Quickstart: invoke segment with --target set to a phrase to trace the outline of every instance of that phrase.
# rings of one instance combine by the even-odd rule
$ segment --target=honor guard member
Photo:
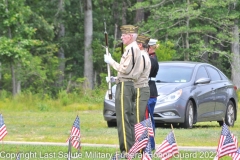
[[[104,54],[104,61],[112,66],[118,72],[116,81],[117,87],[116,85],[115,100],[115,105],[117,124],[119,143],[119,147],[122,154],[124,154],[130,150],[135,141],[134,126],[134,109],[135,93],[133,81],[136,81],[139,77],[142,71],[140,73],[139,68],[141,65],[141,52],[136,41],[138,29],[139,28],[132,25],[124,25],[120,28],[122,33],[121,38],[124,45],[126,45],[124,52],[119,63],[112,59],[111,56]]]
[[[157,41],[159,40],[154,39],[150,39],[148,44],[149,46],[148,52],[150,57],[152,57],[156,59],[157,61],[157,55],[156,57],[155,51],[158,46]]]
[[[149,48],[149,50],[148,50],[151,63],[151,68],[149,76],[149,82],[148,82],[150,89],[150,97],[148,101],[148,111],[151,118],[153,130],[155,136],[155,125],[154,116],[154,111],[157,99],[158,93],[155,81],[156,80],[155,78],[157,74],[159,67],[159,66],[156,54],[155,53],[156,48],[158,47],[157,40],[155,39],[150,39],[149,44],[148,42]],[[154,137],[150,137],[151,147],[152,150],[155,150],[155,142]]]
[[[138,123],[144,120],[147,106],[150,95],[150,91],[148,83],[149,73],[150,75],[151,64],[149,56],[147,52],[148,44],[150,38],[147,37],[143,35],[138,35],[137,40],[138,45],[141,51],[141,55],[142,57],[140,70],[139,73],[142,69],[142,72],[140,76],[134,83],[136,98],[136,109],[135,111],[136,123]]]

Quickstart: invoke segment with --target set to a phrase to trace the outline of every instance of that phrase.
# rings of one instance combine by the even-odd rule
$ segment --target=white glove
[[[112,58],[110,52],[109,55],[105,54],[104,55],[104,61],[109,64],[111,64],[114,60]]]
[[[116,81],[116,77],[111,76],[109,81],[109,77],[106,77],[106,82],[109,83],[109,82],[114,83]]]

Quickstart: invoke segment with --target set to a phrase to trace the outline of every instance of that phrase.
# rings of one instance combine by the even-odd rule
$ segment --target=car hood
[[[172,93],[178,90],[179,89],[181,89],[190,85],[187,83],[156,83],[156,85],[158,92],[159,95],[167,95]]]

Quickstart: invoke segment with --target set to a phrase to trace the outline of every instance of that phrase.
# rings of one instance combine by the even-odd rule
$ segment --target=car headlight
[[[179,98],[182,94],[182,89],[180,89],[164,97],[161,97],[157,98],[157,102],[162,103],[175,101],[179,99]]]

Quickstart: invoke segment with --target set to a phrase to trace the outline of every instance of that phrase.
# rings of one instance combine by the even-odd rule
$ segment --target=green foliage
[[[238,89],[237,92],[238,102],[240,102],[240,89]]]
[[[0,58],[2,62],[20,62],[24,65],[29,65],[30,62],[28,61],[31,59],[31,55],[29,51],[30,48],[34,46],[38,46],[41,45],[41,41],[24,39],[10,39],[6,37],[0,37]]]
[[[174,49],[174,44],[172,42],[168,41],[167,41],[163,43],[158,42],[158,43],[156,44],[160,46],[155,50],[157,51],[155,51],[158,58],[158,61],[170,61],[174,58],[172,57],[175,57],[176,51]]]
[[[63,106],[67,106],[70,102],[70,100],[66,91],[61,90],[61,92],[60,90],[58,94],[58,98],[61,102],[62,107]]]
[[[138,2],[135,0],[122,1],[106,0],[100,1],[92,1],[93,17],[93,41],[92,45],[93,51],[94,72],[96,75],[95,88],[106,88],[105,78],[107,71],[107,66],[103,59],[105,52],[104,46],[105,42],[103,21],[106,20],[109,46],[109,50],[115,60],[119,62],[121,55],[121,49],[118,44],[120,37],[120,27],[123,23],[137,25],[139,26],[139,33],[145,33],[159,40],[160,48],[156,51],[160,61],[171,60],[184,60],[208,62],[218,67],[230,78],[231,72],[231,63],[232,59],[231,46],[234,40],[232,30],[235,20],[238,20],[240,16],[238,1],[226,0],[207,0],[201,1],[197,0],[185,1],[165,1],[159,0]],[[59,93],[65,90],[69,93],[82,94],[87,94],[87,90],[83,89],[84,71],[84,1],[66,0],[60,2],[55,0],[51,1],[23,0],[10,0],[0,2],[0,13],[1,17],[0,30],[0,51],[1,73],[2,77],[0,81],[2,89],[9,93],[12,91],[11,67],[13,67],[16,74],[16,81],[21,82],[21,89],[23,93],[32,93],[38,95],[42,98],[46,95],[52,98],[57,98]],[[139,22],[135,22],[136,15],[135,14],[137,9],[143,9],[144,13],[144,19]],[[59,75],[65,75],[62,83],[58,85]],[[60,49],[64,52],[64,57],[60,58],[58,53]],[[111,68],[111,75],[116,76],[117,72]],[[64,66],[64,73],[59,69]],[[126,12],[122,13],[126,7]]]

